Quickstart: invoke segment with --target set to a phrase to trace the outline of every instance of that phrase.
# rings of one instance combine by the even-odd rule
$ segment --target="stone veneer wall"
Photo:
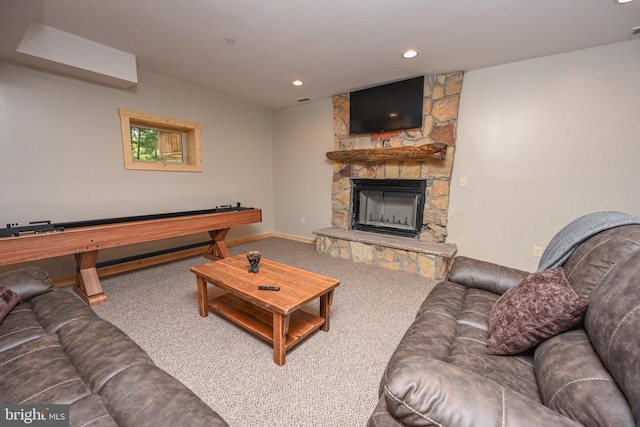
[[[450,184],[455,148],[458,111],[463,78],[463,72],[425,76],[423,115],[424,113],[423,128],[366,135],[349,136],[349,93],[333,96],[334,114],[334,141],[336,150],[363,149],[369,148],[417,146],[435,142],[443,142],[448,145],[445,160],[411,161],[390,161],[379,164],[334,162],[332,194],[332,226],[338,229],[348,230],[350,226],[351,198],[351,178],[386,179],[426,179],[427,183],[425,208],[423,220],[424,228],[418,239],[423,242],[436,243],[446,243]],[[440,278],[441,273],[424,272],[415,266],[415,254],[407,254],[391,249],[380,248],[381,252],[377,257],[385,267],[403,270],[418,270],[417,273],[424,276]],[[352,254],[345,247],[344,242],[332,242],[323,241],[318,244],[320,250],[336,257],[353,259]]]

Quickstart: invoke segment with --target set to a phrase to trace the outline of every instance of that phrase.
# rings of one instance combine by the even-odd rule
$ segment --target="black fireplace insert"
[[[419,237],[423,227],[423,215],[425,202],[426,180],[392,179],[352,179],[352,204],[351,227],[355,230],[389,234],[406,237]]]

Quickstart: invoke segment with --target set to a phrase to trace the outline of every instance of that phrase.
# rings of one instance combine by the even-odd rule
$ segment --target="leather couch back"
[[[593,290],[589,299],[589,307],[585,316],[584,325],[592,344],[606,368],[611,374],[629,402],[635,419],[640,421],[640,341],[638,337],[640,326],[640,250],[636,250],[612,267],[597,287]]]
[[[566,277],[578,295],[588,299],[592,291],[596,287],[611,268],[615,264],[640,247],[640,225],[627,225],[614,228],[601,232],[586,240],[576,249],[563,265]]]
[[[546,340],[535,351],[535,370],[541,396],[546,406],[585,425],[617,426],[634,426],[640,415],[640,366],[637,362],[640,346],[636,332],[640,325],[640,225],[625,225],[601,232],[586,240],[572,253],[563,266],[567,278],[576,292],[590,302],[584,321],[584,329],[567,332]]]
[[[579,245],[563,265],[567,279],[578,295],[590,301],[584,321],[584,330],[577,330],[558,335],[543,342],[535,351],[535,369],[542,400],[548,407],[585,425],[620,426],[634,425],[640,414],[640,367],[637,362],[640,351],[636,332],[640,325],[640,225],[625,225],[600,232]],[[581,402],[593,402],[586,406]]]

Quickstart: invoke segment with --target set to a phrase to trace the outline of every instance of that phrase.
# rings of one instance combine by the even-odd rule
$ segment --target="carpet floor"
[[[334,292],[329,332],[316,331],[288,352],[285,365],[281,367],[273,363],[273,349],[266,343],[211,312],[207,318],[201,318],[198,311],[196,279],[189,267],[209,262],[206,258],[195,257],[105,278],[101,281],[109,302],[93,308],[97,314],[122,329],[146,351],[157,365],[181,381],[221,415],[231,426],[304,427],[364,426],[378,399],[378,385],[387,361],[426,296],[436,282],[414,275],[333,258],[316,252],[314,245],[273,237],[229,248],[234,256],[252,250],[259,250],[263,257],[337,279],[342,283]],[[318,305],[316,300],[303,309],[318,315]]]

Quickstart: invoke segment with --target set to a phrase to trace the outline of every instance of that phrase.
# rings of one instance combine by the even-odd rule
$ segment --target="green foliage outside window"
[[[131,146],[132,156],[134,161],[174,162],[183,163],[183,141],[182,134],[178,132],[172,132],[137,126],[131,126]]]

